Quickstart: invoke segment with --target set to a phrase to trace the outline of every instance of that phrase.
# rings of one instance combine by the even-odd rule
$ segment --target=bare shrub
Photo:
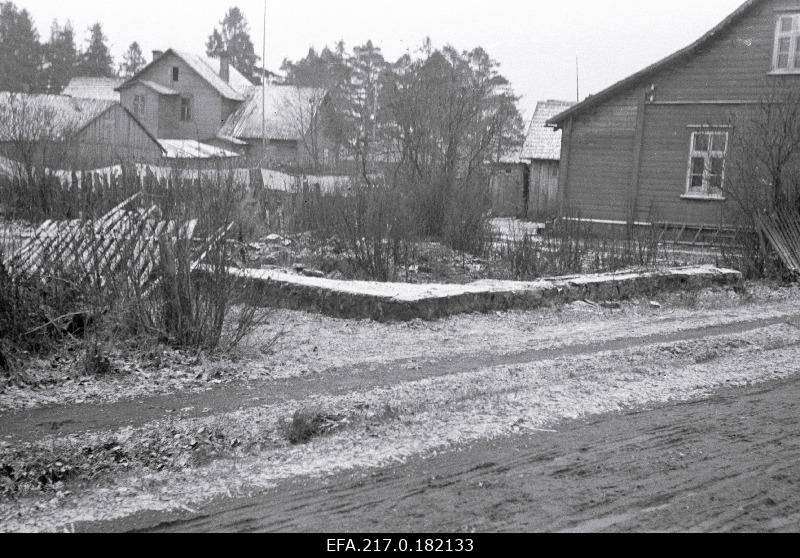
[[[282,420],[279,424],[279,430],[282,436],[293,445],[304,444],[323,433],[323,428],[326,423],[326,417],[321,411],[314,409],[302,409],[295,412],[291,421]]]
[[[230,278],[229,269],[235,265],[241,244],[233,239],[247,192],[233,180],[232,173],[221,167],[192,177],[187,168],[176,168],[170,180],[146,180],[146,195],[140,197],[146,204],[126,206],[118,226],[110,228],[100,218],[108,200],[96,205],[91,196],[81,201],[81,213],[86,219],[75,226],[59,228],[64,234],[42,242],[42,253],[36,264],[10,272],[0,263],[0,326],[4,355],[45,354],[67,336],[86,339],[85,372],[104,373],[110,369],[106,347],[121,340],[138,340],[145,343],[162,342],[178,347],[208,351],[231,350],[270,315],[243,282]],[[140,265],[150,254],[158,254],[158,261],[147,269]],[[120,190],[126,192],[138,184],[136,177],[127,177],[135,181]],[[158,219],[162,225],[153,229],[153,219]],[[239,239],[249,240],[240,228]],[[85,193],[75,190],[76,197]]]
[[[539,237],[526,232],[521,235],[514,231],[511,237],[500,242],[495,252],[498,259],[505,264],[512,279],[526,280],[549,276],[611,272],[628,268],[656,268],[664,251],[659,242],[662,228],[657,225],[637,225],[631,224],[624,228],[615,228],[605,231],[595,231],[592,224],[577,217],[566,217],[558,220]]]
[[[762,220],[772,215],[779,209],[794,216],[800,223],[800,91],[774,87],[756,105],[734,122],[736,131],[731,140],[731,161],[723,188],[724,194],[735,202],[726,206],[729,221],[738,225],[732,244],[724,248],[723,256],[726,264],[740,270],[748,278],[787,277],[787,270],[770,245],[762,229]]]

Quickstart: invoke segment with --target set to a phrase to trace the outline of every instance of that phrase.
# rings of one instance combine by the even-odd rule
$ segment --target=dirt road
[[[418,459],[401,466],[319,480],[286,483],[255,498],[215,504],[193,517],[159,519],[144,516],[118,524],[113,529],[143,529],[149,531],[318,531],[339,532],[490,531],[799,531],[800,523],[800,377],[744,390],[724,390],[709,400],[668,406],[648,411],[600,417],[557,425],[552,433],[543,432],[482,442],[428,459]]]
[[[552,318],[546,313],[519,313],[386,328],[375,341],[372,324],[320,321],[312,358],[338,364],[306,374],[221,386],[204,391],[41,407],[0,413],[0,461],[5,471],[29,471],[35,480],[43,471],[57,479],[40,491],[27,487],[0,501],[0,531],[489,531],[800,530],[800,316],[796,296],[785,300],[725,301],[698,308],[624,306],[619,313],[582,310]],[[298,410],[324,417],[326,427],[303,445],[292,446],[285,432]]]

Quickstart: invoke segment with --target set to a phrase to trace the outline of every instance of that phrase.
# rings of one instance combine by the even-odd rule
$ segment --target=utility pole
[[[262,164],[266,158],[267,154],[266,120],[266,89],[268,78],[268,73],[266,61],[267,21],[267,0],[264,0],[263,40],[262,47],[262,130],[263,154]]]

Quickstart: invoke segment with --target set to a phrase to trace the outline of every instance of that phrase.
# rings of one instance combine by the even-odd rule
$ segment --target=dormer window
[[[791,14],[781,15],[778,20],[776,27],[773,63],[773,71],[777,72],[796,73],[800,73],[800,13],[796,14]]]
[[[174,82],[178,82],[179,80],[180,75],[180,71],[179,67],[173,67],[172,70],[172,81]]]

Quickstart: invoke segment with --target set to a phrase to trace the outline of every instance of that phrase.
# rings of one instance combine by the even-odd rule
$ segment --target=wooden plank
[[[645,123],[645,110],[646,92],[642,90],[638,92],[636,124],[633,147],[631,181],[631,213],[629,218],[630,222],[635,222],[638,215],[638,209],[640,185],[640,175]]]

